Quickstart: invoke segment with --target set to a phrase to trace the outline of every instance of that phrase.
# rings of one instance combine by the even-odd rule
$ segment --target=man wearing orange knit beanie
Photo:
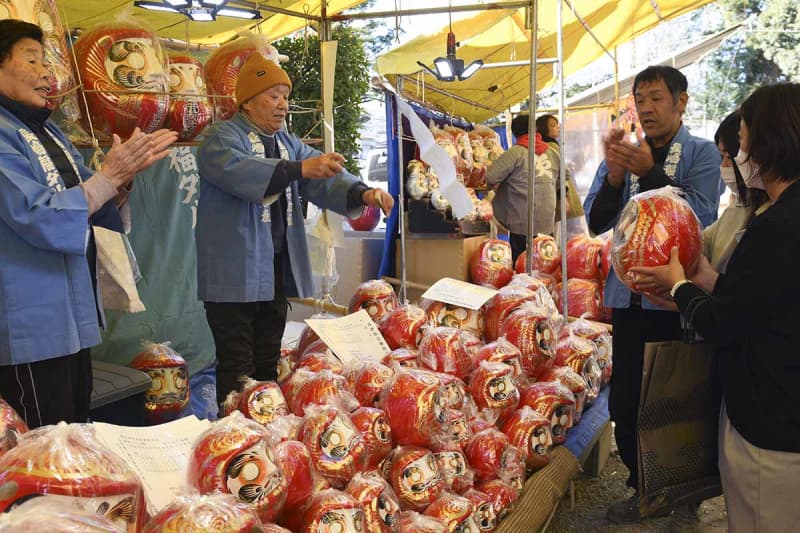
[[[300,198],[350,217],[358,217],[365,205],[381,207],[386,215],[392,210],[394,200],[386,191],[369,188],[342,168],[344,158],[338,153],[322,153],[307,146],[284,128],[292,82],[280,65],[254,52],[243,65],[237,82],[235,98],[239,110],[231,119],[216,124],[207,134],[198,151],[200,190],[196,230],[198,257],[198,297],[205,302],[207,318],[215,340],[217,355],[217,396],[220,404],[231,390],[239,390],[240,378],[247,376],[260,380],[275,380],[282,336],[286,321],[288,296],[310,297],[314,292]]]

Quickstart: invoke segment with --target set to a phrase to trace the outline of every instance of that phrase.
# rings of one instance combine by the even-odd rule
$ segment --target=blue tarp
[[[576,457],[581,458],[589,446],[595,442],[595,436],[606,424],[610,419],[608,408],[608,402],[610,387],[607,386],[602,390],[595,401],[589,408],[584,410],[582,417],[579,423],[567,432],[565,447],[571,451]]]

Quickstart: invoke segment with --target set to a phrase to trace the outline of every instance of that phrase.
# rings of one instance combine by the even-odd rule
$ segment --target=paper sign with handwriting
[[[366,311],[362,309],[357,312],[335,319],[305,319],[308,325],[327,345],[339,359],[346,363],[359,359],[379,359],[391,351],[377,327]]]
[[[92,424],[97,438],[126,462],[142,481],[149,511],[154,514],[171,502],[176,496],[187,492],[187,482],[188,464],[194,443],[203,432],[210,427],[211,423],[191,415],[168,423],[145,427],[129,427],[96,422]]]
[[[462,281],[450,278],[441,278],[424,293],[421,297],[431,300],[437,301],[470,309],[477,310],[497,293],[497,290]]]

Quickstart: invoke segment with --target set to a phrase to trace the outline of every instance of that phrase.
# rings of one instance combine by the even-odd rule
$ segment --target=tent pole
[[[563,68],[564,55],[563,42],[563,1],[559,0],[557,10],[557,61],[558,73],[557,77],[559,100],[559,122],[561,126],[559,163],[560,201],[560,243],[562,263],[562,293],[561,297],[563,317],[569,317],[568,304],[567,239],[567,215],[566,172],[566,151],[567,131],[564,127],[565,121],[564,103],[565,95],[565,84]]]
[[[340,14],[333,15],[328,19],[335,22],[351,20],[410,16],[417,15],[479,11],[516,9],[529,6],[529,1],[517,1],[513,2],[497,2],[463,5],[454,5],[438,7],[422,8],[402,10]]]
[[[528,131],[529,135],[528,150],[528,214],[526,238],[526,250],[525,271],[530,274],[532,270],[532,241],[534,229],[534,197],[536,173],[535,142],[535,127],[537,76],[537,69],[536,64],[538,53],[538,7],[537,0],[531,0],[530,11],[531,23],[529,24],[531,33],[530,76],[530,95]]]
[[[397,159],[399,183],[398,210],[398,219],[400,235],[401,274],[398,295],[401,305],[408,305],[407,290],[406,244],[406,225],[404,209],[404,176],[403,153],[403,130],[402,115],[399,104],[403,83],[403,78],[398,76],[397,85],[397,90],[395,94],[396,102],[396,119],[397,147]]]

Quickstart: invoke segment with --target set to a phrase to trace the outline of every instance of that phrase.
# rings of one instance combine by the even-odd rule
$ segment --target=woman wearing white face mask
[[[754,169],[746,175],[750,184],[757,175],[771,202],[769,209],[751,218],[728,262],[725,274],[719,274],[704,262],[691,281],[687,280],[675,248],[668,266],[635,269],[641,280],[653,290],[668,288],[683,315],[693,328],[707,340],[715,343],[719,377],[723,393],[719,433],[719,465],[728,513],[728,524],[730,533],[795,531],[800,520],[800,508],[795,501],[800,474],[800,413],[796,407],[800,402],[800,351],[800,278],[797,269],[800,255],[800,84],[780,84],[757,89],[742,105],[740,130],[741,150],[750,155],[740,158],[743,163],[752,162]]]

